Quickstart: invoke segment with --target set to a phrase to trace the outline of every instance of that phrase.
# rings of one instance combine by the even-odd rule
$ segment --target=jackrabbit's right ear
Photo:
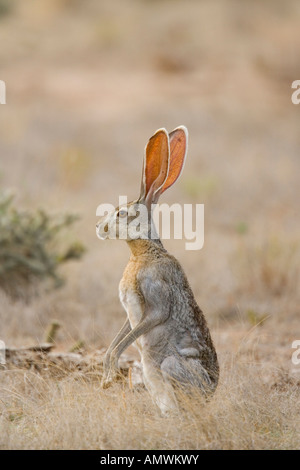
[[[143,168],[141,188],[141,192],[139,200],[142,200],[147,206],[149,210],[152,203],[155,202],[155,195],[166,180],[168,174],[169,166],[170,149],[168,132],[164,129],[158,129],[155,133],[149,140],[145,148]]]
[[[188,142],[188,129],[184,126],[180,126],[175,129],[169,134],[170,150],[170,161],[169,166],[168,175],[163,185],[159,190],[159,194],[161,194],[176,182],[176,181],[180,176],[183,170],[187,154]]]

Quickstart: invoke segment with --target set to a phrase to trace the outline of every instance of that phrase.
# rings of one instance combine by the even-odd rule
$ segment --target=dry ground
[[[297,0],[281,1],[138,1],[131,0],[110,2],[57,0],[0,0],[0,77],[7,85],[7,105],[0,107],[0,188],[13,190],[22,209],[42,207],[55,212],[69,209],[82,215],[75,234],[89,248],[85,258],[64,268],[67,284],[60,290],[45,293],[28,304],[21,300],[13,301],[0,291],[0,337],[9,346],[34,344],[42,339],[47,324],[55,317],[63,326],[57,338],[57,349],[68,349],[76,340],[84,340],[88,348],[106,347],[125,317],[118,299],[118,283],[128,257],[128,249],[123,242],[101,242],[95,237],[96,207],[102,202],[117,203],[119,194],[134,198],[139,190],[143,146],[158,127],[172,128],[185,123],[190,133],[189,155],[181,181],[164,196],[164,202],[205,203],[205,246],[200,252],[185,252],[183,240],[165,241],[165,246],[182,262],[198,301],[207,318],[221,363],[221,381],[215,397],[206,405],[198,395],[185,399],[184,410],[180,416],[162,419],[145,390],[118,384],[106,391],[100,391],[98,381],[83,377],[46,378],[31,371],[2,371],[0,375],[0,448],[205,449],[300,448],[300,367],[291,364],[292,342],[300,338],[299,315],[299,186],[300,108],[291,103],[291,82],[300,78],[299,49],[300,4]]]

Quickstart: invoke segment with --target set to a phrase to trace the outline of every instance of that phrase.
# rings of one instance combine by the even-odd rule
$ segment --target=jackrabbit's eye
[[[127,211],[125,210],[121,210],[123,209],[119,210],[117,216],[122,218],[127,216]]]

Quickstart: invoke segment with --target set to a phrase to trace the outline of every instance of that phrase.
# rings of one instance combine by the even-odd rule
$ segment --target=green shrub
[[[14,3],[13,0],[0,0],[0,19],[5,16],[11,13],[14,7]]]
[[[57,287],[63,284],[64,280],[58,273],[59,266],[69,260],[80,258],[84,251],[83,245],[78,242],[70,244],[62,251],[58,248],[61,244],[59,240],[59,235],[62,230],[71,226],[79,218],[73,214],[57,215],[50,215],[41,209],[33,212],[19,210],[12,206],[13,196],[0,195],[0,287],[13,296],[25,295],[32,287],[36,288],[40,282],[49,279],[52,287]]]

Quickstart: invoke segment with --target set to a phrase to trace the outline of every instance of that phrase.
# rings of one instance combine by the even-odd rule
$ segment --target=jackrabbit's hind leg
[[[208,373],[201,363],[200,359],[188,357],[182,357],[173,355],[165,358],[161,365],[161,369],[165,380],[168,380],[181,390],[185,390],[189,387],[194,387],[202,390],[205,395],[211,393],[215,390],[215,385],[212,381]]]
[[[163,375],[161,371],[153,364],[149,361],[143,361],[143,373],[144,383],[153,400],[157,405],[160,409],[163,416],[167,416],[174,413],[174,412],[178,411],[178,406],[173,387],[169,380],[165,380]]]

